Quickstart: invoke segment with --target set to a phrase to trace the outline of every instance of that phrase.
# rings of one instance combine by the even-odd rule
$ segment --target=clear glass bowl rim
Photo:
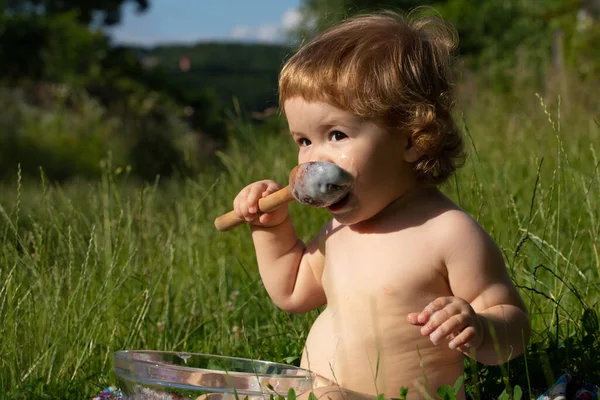
[[[226,360],[233,360],[243,362],[250,362],[275,367],[282,369],[289,369],[306,373],[303,375],[291,375],[269,374],[250,372],[247,373],[257,376],[272,377],[279,376],[289,378],[296,377],[304,379],[307,378],[317,378],[316,374],[306,369],[292,365],[264,360],[211,354],[179,351],[145,350],[120,350],[114,352],[113,356],[114,360],[131,361],[144,364],[153,365],[158,361],[149,360],[135,359],[127,356],[131,354],[163,354],[180,356],[201,357]],[[197,369],[192,367],[186,367],[183,365],[165,365],[165,368],[180,369]]]

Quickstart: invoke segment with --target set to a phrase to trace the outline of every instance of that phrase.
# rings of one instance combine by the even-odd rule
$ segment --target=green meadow
[[[130,175],[126,165],[116,165],[108,153],[102,164],[102,179],[52,183],[41,169],[38,179],[15,176],[0,187],[0,399],[86,399],[117,383],[112,370],[112,352],[124,349],[172,350],[247,357],[298,364],[305,337],[318,311],[295,316],[276,309],[261,285],[247,226],[223,233],[215,230],[213,220],[229,209],[239,189],[256,179],[271,178],[284,182],[295,163],[295,147],[277,115],[269,124],[255,125],[241,117],[231,117],[231,135],[227,149],[218,154],[219,164],[198,174],[142,183]],[[516,95],[493,95],[471,89],[462,91],[456,117],[463,130],[469,153],[464,167],[442,189],[473,216],[492,234],[502,249],[511,274],[529,308],[534,331],[527,355],[501,367],[490,368],[467,362],[465,385],[472,396],[482,396],[519,386],[528,397],[535,397],[566,369],[586,380],[600,384],[600,171],[600,116],[583,87],[560,96],[556,93],[538,94],[523,89]],[[300,237],[308,240],[329,217],[325,211],[293,203],[290,207]]]

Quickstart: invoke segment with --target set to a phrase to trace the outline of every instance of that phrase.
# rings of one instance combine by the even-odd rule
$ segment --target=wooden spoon
[[[350,190],[352,186],[352,176],[346,171],[331,162],[307,162],[294,167],[290,173],[288,186],[263,198],[259,199],[258,204],[259,212],[264,213],[271,212],[294,200],[315,207],[327,207],[341,200]],[[237,215],[233,210],[215,219],[214,224],[218,231],[227,231],[248,222]]]

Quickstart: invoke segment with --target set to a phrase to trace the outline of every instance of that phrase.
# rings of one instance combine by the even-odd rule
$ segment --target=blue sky
[[[296,25],[300,17],[297,10],[302,0],[150,0],[150,9],[139,15],[135,13],[135,6],[125,5],[123,18],[119,26],[109,29],[108,32],[117,43],[147,45],[160,43],[210,41],[208,40],[238,41],[279,42],[285,40],[285,30]]]

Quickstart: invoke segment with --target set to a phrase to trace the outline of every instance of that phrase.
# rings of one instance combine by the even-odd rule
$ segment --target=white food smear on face
[[[344,183],[344,171],[334,164],[328,163],[321,163],[319,164],[314,164],[309,167],[305,168],[300,192],[305,196],[315,199],[321,200],[336,195],[339,191],[331,186],[333,184],[337,184]]]

